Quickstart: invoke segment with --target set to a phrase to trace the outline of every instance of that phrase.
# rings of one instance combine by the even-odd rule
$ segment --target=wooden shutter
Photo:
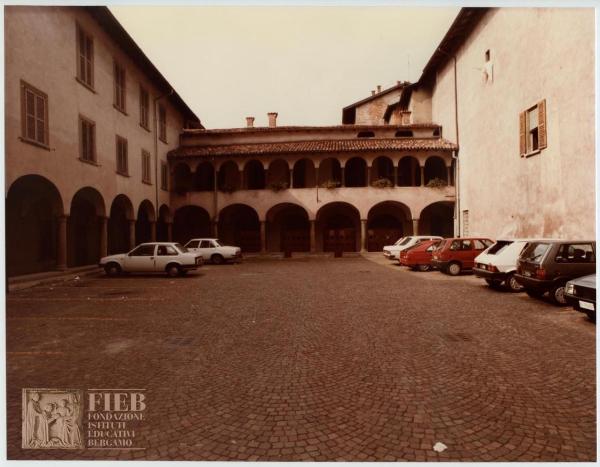
[[[547,147],[547,137],[546,114],[546,103],[545,99],[538,103],[538,146],[540,150]]]
[[[527,143],[526,116],[526,112],[521,112],[519,118],[520,116],[520,155],[522,156],[526,154],[527,150]]]

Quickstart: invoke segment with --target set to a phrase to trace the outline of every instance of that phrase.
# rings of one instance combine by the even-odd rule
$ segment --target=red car
[[[474,266],[474,259],[484,250],[493,244],[492,240],[485,238],[451,238],[444,240],[441,246],[433,252],[431,264],[443,272],[453,275],[457,275],[464,270],[471,270]]]
[[[400,265],[409,267],[413,270],[426,271],[432,269],[431,263],[433,251],[441,244],[443,240],[431,240],[422,242],[408,249],[401,251],[399,261]]]

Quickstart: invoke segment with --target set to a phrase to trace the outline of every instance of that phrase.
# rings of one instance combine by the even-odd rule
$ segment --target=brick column
[[[212,228],[212,234],[214,238],[218,238],[218,221],[214,220],[211,224]]]
[[[398,166],[394,166],[394,178],[393,183],[394,181],[394,186],[398,186]]]
[[[366,252],[367,250],[367,219],[361,219],[361,252]]]
[[[345,187],[345,167],[341,167],[341,178],[340,185],[341,187]]]
[[[168,222],[166,223],[167,227],[167,240],[170,242],[174,241],[173,240],[173,224],[172,222]]]
[[[266,253],[266,221],[260,221],[260,252],[262,253]]]
[[[421,186],[425,186],[425,181],[424,166],[420,166],[421,182]]]
[[[315,254],[316,250],[316,221],[314,220],[310,220],[310,252]]]
[[[413,229],[413,235],[419,235],[419,219],[412,219]]]
[[[156,241],[157,235],[157,226],[156,221],[152,221],[150,222],[151,230],[151,241],[154,242]]]
[[[371,166],[368,166],[367,164],[366,179],[366,186],[369,187],[371,182]]]
[[[289,188],[293,188],[293,168],[290,168],[289,171]]]
[[[105,216],[99,216],[98,220],[100,225],[100,257],[108,256],[108,218]]]
[[[68,216],[64,215],[61,215],[57,217],[58,223],[58,227],[57,250],[57,264],[56,268],[59,270],[65,270],[67,267],[67,224]]]
[[[136,246],[135,243],[136,243],[135,238],[135,225],[136,221],[134,219],[130,219],[129,222],[129,244],[130,250],[134,248]]]
[[[451,183],[452,178],[451,177],[452,173],[452,169],[451,167],[447,167],[447,177],[448,185],[452,184]]]

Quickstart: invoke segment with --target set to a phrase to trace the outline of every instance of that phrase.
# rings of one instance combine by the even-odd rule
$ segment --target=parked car
[[[444,240],[440,246],[433,252],[431,264],[443,272],[454,276],[459,274],[463,271],[472,269],[474,265],[474,259],[484,250],[493,244],[492,240],[485,238],[451,238]]]
[[[203,265],[203,261],[202,256],[188,251],[178,243],[166,242],[154,242],[150,243],[142,243],[128,253],[116,254],[101,258],[99,266],[105,269],[106,274],[112,276],[117,275],[123,272],[165,272],[170,276],[184,275],[187,271],[196,269]]]
[[[567,282],[565,289],[565,298],[568,304],[574,307],[576,310],[587,314],[590,320],[594,322],[596,321],[596,274],[591,274]]]
[[[221,264],[229,261],[234,262],[238,262],[242,260],[241,248],[233,246],[228,246],[222,245],[220,241],[216,238],[197,238],[189,241],[185,246],[190,252],[200,253],[205,261],[210,261],[214,264]]]
[[[399,261],[400,265],[407,266],[413,270],[428,271],[432,268],[431,264],[432,254],[435,248],[441,244],[442,240],[426,240],[400,252],[400,256]]]
[[[595,272],[595,251],[596,245],[595,241],[555,240],[533,241],[525,248],[518,261],[517,271],[515,275],[516,280],[524,286],[526,292],[533,297],[540,297],[548,292],[555,303],[562,305],[566,304],[565,294],[565,286],[568,281]]]
[[[485,250],[475,258],[475,265],[473,269],[475,276],[482,278],[492,287],[497,287],[504,284],[507,289],[513,292],[518,292],[523,290],[523,286],[515,279],[514,274],[517,268],[517,262],[521,253],[528,243],[534,241],[538,241],[541,239],[501,239]]]
[[[442,240],[442,237],[436,236],[407,236],[401,238],[395,243],[392,245],[384,246],[383,253],[385,257],[391,260],[398,260],[400,252],[413,246],[423,241],[434,240]]]

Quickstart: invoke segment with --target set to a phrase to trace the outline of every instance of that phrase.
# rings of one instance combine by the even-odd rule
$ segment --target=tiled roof
[[[365,151],[382,151],[397,150],[404,151],[427,150],[435,150],[448,151],[457,149],[456,145],[442,138],[389,138],[383,139],[369,138],[361,139],[327,140],[319,140],[288,142],[277,142],[246,144],[212,145],[181,147],[168,153],[169,158],[177,158],[211,156],[227,156],[300,153],[317,153]]]
[[[255,132],[260,133],[268,132],[273,133],[313,131],[316,132],[341,131],[374,130],[385,130],[420,129],[439,128],[441,125],[431,122],[425,122],[421,123],[415,123],[404,125],[361,125],[349,124],[325,126],[300,126],[252,127],[214,129],[183,129],[183,135],[219,134],[242,133],[246,134]]]

